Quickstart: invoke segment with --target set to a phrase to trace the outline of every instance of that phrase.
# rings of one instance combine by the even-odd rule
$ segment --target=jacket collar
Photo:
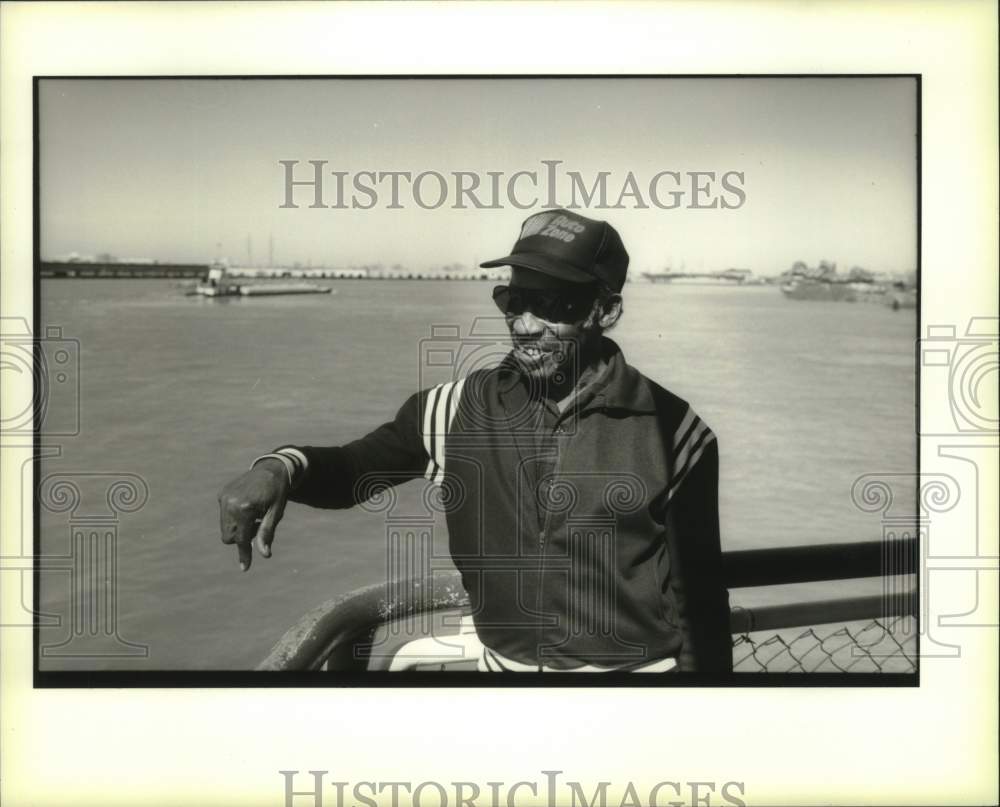
[[[625,358],[618,345],[605,336],[602,340],[602,347],[607,365],[605,371],[595,382],[593,389],[593,398],[580,407],[582,412],[594,408],[613,408],[638,413],[654,413],[656,409],[650,383],[640,372],[626,362]]]
[[[636,413],[655,413],[656,409],[650,382],[638,371],[627,363],[618,345],[608,337],[602,337],[601,346],[603,359],[606,364],[604,370],[593,382],[578,393],[578,412],[604,408],[614,408]],[[509,353],[498,367],[500,396],[506,397],[523,380],[516,361]]]

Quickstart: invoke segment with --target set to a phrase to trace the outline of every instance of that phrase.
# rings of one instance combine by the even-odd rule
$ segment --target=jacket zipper
[[[536,611],[539,621],[538,654],[539,669],[541,669],[542,662],[540,658],[540,653],[544,639],[545,625],[542,612],[546,545],[549,534],[551,511],[548,506],[549,492],[552,486],[558,481],[563,457],[561,439],[565,431],[560,417],[552,433],[555,437],[556,455],[548,484],[545,490],[544,513],[542,528],[539,534],[539,546],[538,587],[536,598]]]

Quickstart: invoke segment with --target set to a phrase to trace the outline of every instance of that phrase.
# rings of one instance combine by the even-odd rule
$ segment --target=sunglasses
[[[492,297],[499,310],[506,316],[518,316],[527,311],[544,320],[557,323],[575,323],[585,318],[590,312],[596,297],[594,289],[584,289],[580,291],[550,290],[529,289],[504,285],[500,285],[493,288]]]

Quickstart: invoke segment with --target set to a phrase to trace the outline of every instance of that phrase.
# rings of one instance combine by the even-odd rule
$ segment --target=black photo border
[[[613,672],[590,675],[571,673],[523,673],[495,676],[477,672],[349,672],[221,670],[79,670],[39,670],[40,552],[38,465],[42,440],[37,424],[32,436],[35,459],[32,463],[33,569],[32,683],[35,689],[270,688],[508,688],[512,687],[659,688],[692,687],[735,688],[834,687],[839,688],[920,687],[920,614],[915,614],[917,647],[914,658],[915,673],[826,672],[798,673],[780,672],[680,675],[640,675]],[[32,75],[32,182],[33,321],[36,330],[40,321],[41,222],[40,217],[40,132],[39,99],[40,83],[47,81],[207,81],[440,80],[445,81],[542,80],[783,79],[913,79],[915,88],[916,152],[915,170],[917,306],[914,345],[921,335],[922,265],[922,73],[581,73],[523,74],[517,73],[381,74],[349,74],[53,75]],[[915,507],[919,507],[920,452],[919,415],[921,368],[914,350],[915,372],[914,436],[916,444],[916,489]],[[40,347],[36,338],[34,351],[35,389],[39,383]],[[920,574],[916,575],[914,595],[920,601]]]

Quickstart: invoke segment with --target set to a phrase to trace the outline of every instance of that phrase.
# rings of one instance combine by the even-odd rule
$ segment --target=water
[[[149,647],[149,658],[44,659],[42,668],[245,669],[254,665],[301,614],[326,599],[385,576],[384,516],[360,511],[321,511],[290,504],[281,525],[271,561],[257,557],[249,573],[239,573],[235,549],[219,543],[216,493],[258,455],[282,443],[337,444],[355,439],[391,417],[419,382],[419,343],[430,335],[430,323],[468,325],[477,316],[492,314],[488,282],[335,281],[337,295],[214,301],[184,296],[174,280],[42,280],[42,322],[81,342],[81,434],[62,440],[63,456],[42,462],[40,478],[56,473],[107,472],[136,474],[148,484],[149,499],[138,511],[121,515],[117,530],[118,635]],[[877,305],[787,301],[772,287],[727,288],[634,284],[626,290],[625,317],[612,333],[633,365],[692,403],[718,436],[722,461],[720,503],[724,549],[879,539],[880,516],[861,512],[851,503],[851,485],[862,473],[915,471],[913,312],[894,312]],[[878,580],[733,592],[737,603],[877,592]],[[69,516],[41,511],[42,552],[66,554],[69,546]],[[42,610],[68,614],[69,575],[42,575]],[[419,506],[421,482],[402,487],[400,508]],[[42,644],[58,641],[66,629],[43,630]],[[54,397],[52,418],[63,416],[70,402]],[[443,523],[437,523],[436,542],[443,547]]]

